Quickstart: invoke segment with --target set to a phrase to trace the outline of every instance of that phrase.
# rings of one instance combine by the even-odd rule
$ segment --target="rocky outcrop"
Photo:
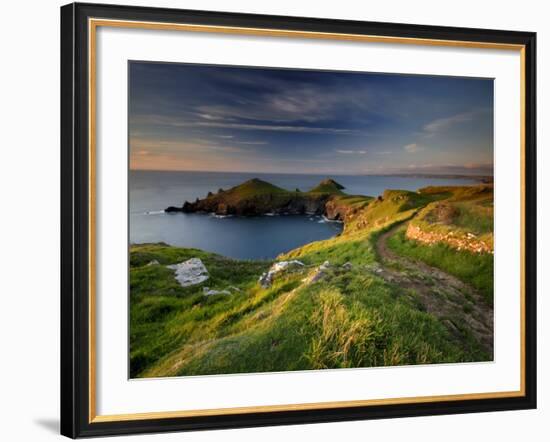
[[[179,264],[169,265],[166,267],[175,271],[175,278],[182,287],[186,287],[199,284],[209,279],[209,275],[207,270],[200,258],[192,258]]]
[[[360,206],[349,204],[345,199],[337,198],[330,198],[325,205],[325,215],[328,219],[333,220],[337,220],[345,222],[358,213],[362,210],[362,207]]]
[[[166,213],[182,212],[187,213],[213,213],[217,215],[226,216],[234,215],[239,216],[280,215],[323,215],[332,220],[337,219],[342,221],[345,214],[345,205],[333,203],[329,204],[335,195],[341,195],[342,186],[333,180],[324,180],[310,192],[288,191],[258,179],[252,179],[226,191],[221,189],[215,194],[210,192],[207,197],[193,202],[185,201],[181,207],[171,206],[165,209]]]
[[[318,267],[309,277],[302,281],[308,284],[313,284],[323,279],[327,276],[327,271],[331,268],[330,261],[326,261]]]
[[[316,215],[321,215],[325,213],[325,205],[329,199],[329,195],[310,195],[302,193],[296,193],[288,192],[284,194],[270,195],[272,194],[256,195],[248,197],[244,197],[236,201],[232,201],[224,200],[223,196],[216,195],[191,203],[186,201],[181,208],[174,207],[170,207],[165,210],[166,212],[203,213],[213,213],[218,215],[257,216],[268,214],[285,215],[301,215],[305,214]]]
[[[269,270],[261,275],[258,281],[263,288],[268,288],[272,285],[274,277],[278,274],[288,269],[298,267],[304,267],[303,263],[297,260],[292,260],[288,261],[283,261],[273,264]]]

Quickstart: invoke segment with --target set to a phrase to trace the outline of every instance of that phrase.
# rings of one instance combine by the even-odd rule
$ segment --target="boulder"
[[[324,271],[328,270],[331,266],[329,261],[328,260],[324,262],[319,268],[320,271]]]
[[[352,270],[353,268],[353,264],[350,262],[346,262],[346,263],[342,265],[342,268],[346,270]]]
[[[260,285],[264,288],[267,288],[271,286],[275,275],[292,267],[303,267],[304,265],[303,263],[297,260],[291,260],[289,261],[283,261],[274,263],[268,271],[263,273],[260,277],[259,280]]]
[[[169,265],[166,267],[175,271],[175,277],[182,287],[186,287],[199,284],[209,279],[208,271],[202,262],[200,258],[192,258],[179,264]]]
[[[330,261],[326,261],[318,267],[315,271],[315,272],[305,279],[302,281],[308,284],[312,284],[317,282],[321,280],[327,276],[327,271],[331,268]]]
[[[232,293],[228,290],[219,290],[211,289],[207,287],[204,287],[203,289],[203,293],[205,296],[218,295],[222,294],[225,295],[229,295]]]
[[[263,272],[259,279],[259,283],[262,288],[269,288],[272,284],[272,274],[269,273],[271,272]]]
[[[308,282],[312,284],[317,282],[324,278],[326,275],[327,274],[323,271],[318,269],[308,281]]]

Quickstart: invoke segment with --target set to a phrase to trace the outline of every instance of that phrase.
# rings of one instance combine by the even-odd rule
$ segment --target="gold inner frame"
[[[289,411],[399,404],[407,404],[448,401],[473,400],[520,397],[525,396],[525,144],[525,45],[515,44],[398,37],[272,29],[169,23],[132,21],[90,18],[88,22],[89,50],[89,75],[88,79],[89,93],[89,221],[89,365],[89,408],[88,419],[90,423],[187,417],[244,414],[248,413]],[[96,31],[99,26],[108,27],[179,31],[262,36],[299,38],[398,44],[508,50],[520,52],[520,158],[521,176],[520,191],[521,197],[520,258],[520,390],[514,391],[425,396],[294,404],[252,406],[227,408],[103,415],[97,415],[96,410],[96,254],[96,48]]]

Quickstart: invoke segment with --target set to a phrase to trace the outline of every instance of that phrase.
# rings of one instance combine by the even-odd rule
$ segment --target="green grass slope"
[[[341,194],[343,189],[345,189],[345,187],[332,179],[325,179],[316,186],[309,191],[309,193],[322,193],[337,194]]]
[[[452,219],[458,227],[490,230],[489,223],[479,221],[475,211],[489,206],[492,194],[486,198],[471,198],[472,189],[454,188],[430,188],[420,192],[388,191],[378,199],[343,195],[338,197],[341,209],[347,209],[344,233],[327,240],[310,243],[282,255],[277,260],[298,259],[306,265],[291,269],[278,276],[270,288],[261,288],[257,278],[271,266],[271,261],[237,261],[199,250],[173,247],[163,244],[133,245],[130,250],[130,364],[132,377],[193,375],[415,364],[488,360],[489,356],[476,341],[457,339],[441,319],[427,312],[413,291],[402,288],[382,278],[376,270],[380,264],[373,243],[379,233],[400,222],[414,220],[431,204],[445,200],[453,204],[466,205],[468,209]],[[399,231],[387,244],[402,255],[421,260],[455,274],[487,295],[487,303],[492,302],[492,279],[488,279],[488,269],[492,269],[492,262],[485,256],[459,252],[443,245],[425,246],[409,240]],[[209,271],[210,279],[196,286],[181,288],[166,265],[180,262],[192,257],[200,257]],[[328,260],[331,265],[322,279],[314,283],[308,281],[319,265]],[[219,290],[228,290],[231,294],[204,296],[204,286]],[[255,193],[258,185],[271,194],[274,190],[261,183],[253,183]],[[247,193],[247,186],[239,190]]]
[[[218,193],[217,195],[222,196],[226,202],[235,204],[239,202],[240,200],[267,195],[278,195],[291,193],[281,188],[270,183],[257,178],[253,178],[245,182],[226,191]],[[212,198],[216,197],[214,194]]]

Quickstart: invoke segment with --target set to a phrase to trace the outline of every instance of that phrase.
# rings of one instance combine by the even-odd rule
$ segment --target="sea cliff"
[[[319,184],[309,191],[302,191],[298,189],[292,191],[281,188],[260,179],[254,178],[228,190],[220,189],[215,193],[210,192],[205,198],[191,202],[185,201],[182,206],[170,206],[164,210],[169,213],[175,212],[194,213],[214,213],[218,215],[255,216],[270,214],[277,215],[300,215],[304,214],[317,215],[323,215],[332,220],[343,220],[350,209],[343,201],[348,197],[342,191],[345,187],[331,179],[322,180]],[[367,200],[371,199],[368,197],[359,197]]]

